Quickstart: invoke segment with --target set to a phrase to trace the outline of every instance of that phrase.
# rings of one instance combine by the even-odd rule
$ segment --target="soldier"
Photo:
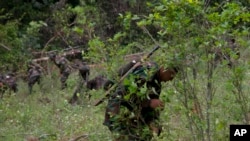
[[[3,75],[0,74],[0,98],[2,98],[4,93],[7,88],[5,84],[4,83],[4,79]]]
[[[43,69],[40,65],[35,63],[36,62],[29,62],[28,67],[28,85],[30,95],[32,92],[33,85],[36,83],[40,85],[40,82]]]
[[[16,93],[18,90],[16,81],[17,81],[14,73],[7,73],[7,74],[3,76],[3,81],[4,85],[5,85],[11,90]]]
[[[79,71],[79,75],[80,75],[82,82],[81,80],[81,84],[84,80],[85,84],[88,80],[89,75],[90,73],[90,69],[86,62],[80,61],[78,60],[73,66],[73,68],[78,70]]]
[[[96,76],[90,80],[88,81],[87,82],[87,89],[93,90],[96,89],[94,90],[103,89],[106,91],[114,84],[114,82],[103,75],[98,75]]]
[[[87,86],[88,79],[90,72],[90,70],[86,63],[87,62],[77,61],[73,66],[74,69],[78,69],[79,71],[80,80],[77,85],[72,97],[69,101],[69,103],[73,104],[78,100],[77,93],[80,93],[82,89],[82,88],[86,88]]]
[[[153,134],[160,135],[161,130],[161,126],[159,122],[160,111],[164,108],[164,103],[159,99],[161,91],[161,83],[164,82],[171,81],[175,76],[178,71],[178,68],[168,68],[158,67],[156,63],[148,62],[135,68],[116,89],[111,95],[108,102],[106,109],[105,115],[105,119],[103,124],[108,127],[114,137],[116,141],[123,141],[127,140],[140,141],[149,141],[153,136]],[[134,62],[130,62],[129,64],[119,70],[119,75],[123,74],[132,67]]]
[[[67,83],[66,82],[70,74],[71,70],[71,68],[68,60],[63,56],[58,56],[54,53],[50,53],[52,54],[49,54],[49,58],[53,61],[58,68],[59,68],[61,77],[60,79],[61,83],[61,89],[63,89],[67,87]]]
[[[85,90],[91,90],[95,89],[96,90],[104,88],[102,89],[107,90],[108,90],[111,85],[112,87],[113,83],[113,82],[105,77],[106,76],[100,75],[97,76],[92,79],[87,81],[85,87],[81,85],[80,87],[78,84],[78,87],[73,94],[72,98],[69,101],[69,103],[73,104],[78,100],[77,93],[80,93],[80,91],[82,88],[83,87],[87,89]],[[91,96],[89,93],[88,98],[92,97]]]

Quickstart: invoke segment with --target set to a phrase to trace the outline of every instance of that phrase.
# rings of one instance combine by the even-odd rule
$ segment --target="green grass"
[[[19,81],[19,92],[16,94],[9,95],[6,93],[3,98],[0,102],[0,140],[11,141],[22,141],[31,136],[39,137],[43,140],[69,140],[77,137],[78,136],[86,134],[89,140],[110,140],[110,134],[106,127],[102,125],[104,112],[104,105],[96,107],[92,106],[93,100],[88,101],[87,99],[83,99],[79,105],[72,106],[68,103],[68,99],[72,96],[73,90],[74,88],[72,83],[77,83],[74,81],[76,76],[72,75],[69,79],[68,83],[69,87],[63,91],[59,89],[58,80],[51,81],[51,79],[46,83],[43,79],[41,86],[35,85],[33,94],[29,95],[28,93],[27,86],[24,82]],[[100,91],[96,91],[101,95],[101,89]],[[93,93],[94,91],[90,92]]]
[[[9,95],[7,92],[0,101],[0,141],[23,141],[30,136],[40,138],[41,141],[68,141],[80,136],[86,135],[85,141],[112,141],[111,135],[107,127],[102,125],[104,119],[104,115],[106,102],[96,107],[92,105],[96,100],[102,98],[104,93],[102,90],[93,90],[89,92],[93,95],[89,101],[83,94],[79,96],[81,99],[78,105],[69,105],[68,100],[72,95],[72,94],[78,79],[76,74],[72,74],[68,81],[68,88],[64,90],[60,90],[60,85],[59,78],[52,75],[52,77],[46,76],[42,81],[41,86],[35,85],[33,94],[28,94],[27,84],[22,81],[18,81],[19,87],[19,92],[15,94]],[[186,109],[181,102],[184,96],[180,91],[176,90],[176,86],[178,86],[178,82],[182,81],[180,75],[174,81],[163,85],[163,89],[161,97],[164,102],[165,100],[165,108],[161,115],[163,131],[160,137],[157,137],[153,140],[160,141],[181,141],[192,140],[194,136],[200,136],[199,132],[190,132],[188,116],[193,118],[193,125],[197,125],[206,129],[206,119],[200,120],[192,113],[190,109]],[[222,141],[228,139],[229,131],[229,125],[238,123],[239,124],[243,123],[243,119],[241,109],[238,102],[235,99],[235,95],[231,92],[232,87],[229,80],[231,75],[232,75],[229,69],[224,69],[220,68],[216,71],[214,79],[215,93],[210,113],[211,113],[211,121],[212,135],[214,140]],[[206,102],[205,96],[206,90],[205,74],[199,74],[196,91],[203,110],[203,114],[205,114]],[[246,73],[243,83],[243,92],[248,95],[249,91],[248,85],[249,83],[249,73]],[[91,77],[95,76],[98,72],[94,72]]]

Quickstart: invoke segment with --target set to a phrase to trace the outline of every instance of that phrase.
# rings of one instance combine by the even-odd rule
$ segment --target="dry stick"
[[[62,36],[60,32],[57,32],[57,33],[59,36],[63,41],[63,42],[67,44],[68,47],[69,45],[69,44],[66,39]]]
[[[88,138],[89,135],[85,134],[80,136],[79,136],[72,140],[69,141],[77,141],[82,138]]]
[[[43,53],[44,52],[46,48],[47,48],[49,43],[53,41],[55,38],[59,36],[60,37],[61,37],[64,42],[68,45],[67,41],[64,39],[60,33],[61,30],[55,32],[57,33],[51,38],[49,40],[45,45],[43,49]]]
[[[1,46],[7,50],[10,51],[11,49],[5,45],[1,43],[0,44]]]
[[[148,35],[157,46],[161,46],[160,45],[153,37],[145,26],[143,26],[141,27],[144,32],[148,34]]]
[[[51,38],[49,40],[45,45],[42,52],[45,52],[45,50],[48,46],[49,43],[53,41],[56,37],[58,35],[56,35]]]
[[[97,106],[103,102],[104,102],[104,100],[110,96],[110,92],[116,88],[125,78],[129,74],[137,67],[143,62],[151,56],[154,52],[160,48],[160,46],[156,46],[154,49],[145,56],[138,62],[135,63],[133,67],[128,70],[120,79],[118,82],[118,83],[115,84],[110,88],[109,89],[105,94],[105,97],[104,97],[96,102],[94,105],[95,106]]]
[[[126,61],[130,60],[127,58],[140,57],[146,54],[146,52],[138,52],[140,53],[128,54],[123,57],[125,61]],[[44,61],[48,61],[49,59],[49,57],[42,57],[38,58],[31,60],[37,62]],[[87,64],[90,68],[95,67],[102,67],[102,64],[100,63],[98,64]],[[65,50],[69,50],[72,48],[68,48],[66,49],[62,49]],[[55,52],[58,50],[54,50],[52,51],[48,51],[51,52]],[[78,47],[73,47],[72,49],[76,48],[80,48]]]

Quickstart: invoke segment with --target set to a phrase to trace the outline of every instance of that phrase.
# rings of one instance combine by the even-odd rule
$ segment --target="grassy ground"
[[[30,137],[36,137],[42,140],[58,140],[65,141],[73,139],[79,136],[85,135],[85,139],[92,140],[110,140],[110,135],[106,127],[102,125],[104,112],[104,104],[97,107],[92,106],[94,99],[89,101],[84,96],[79,105],[73,105],[68,104],[68,100],[72,95],[76,81],[76,75],[71,75],[68,81],[69,87],[63,91],[59,89],[59,81],[56,79],[50,79],[47,81],[43,79],[41,86],[35,85],[33,94],[29,95],[28,92],[27,85],[23,81],[18,82],[19,86],[19,92],[16,94],[10,94],[6,93],[0,103],[0,140],[11,141],[22,141]],[[100,91],[91,91],[91,93],[95,93],[101,97],[103,91],[99,90]]]
[[[22,81],[18,81],[19,87],[19,92],[15,94],[5,94],[3,99],[0,100],[0,141],[22,141],[34,138],[38,138],[42,141],[69,141],[81,137],[79,140],[86,141],[111,141],[111,135],[107,127],[102,125],[104,119],[105,103],[96,107],[93,104],[95,100],[103,97],[104,92],[102,90],[94,91],[96,90],[90,91],[93,97],[89,100],[83,95],[80,96],[81,99],[78,105],[70,105],[68,101],[72,95],[77,81],[77,74],[72,74],[68,81],[68,88],[64,90],[59,89],[60,85],[58,77],[54,74],[51,76],[46,76],[42,81],[41,86],[35,85],[33,94],[28,94],[27,84]],[[166,103],[161,119],[162,119],[163,131],[160,137],[157,137],[153,140],[160,141],[184,141],[193,140],[193,136],[202,136],[200,132],[194,130],[192,133],[190,130],[190,125],[203,127],[201,129],[206,129],[206,119],[200,119],[182,104],[182,100],[184,96],[182,92],[175,89],[180,80],[180,76],[178,76],[175,81],[162,85],[164,86],[161,98]],[[231,91],[232,87],[229,79],[232,75],[229,69],[225,69],[218,69],[215,73],[214,81],[215,91],[212,106],[209,112],[211,113],[211,128],[213,139],[220,141],[228,140],[229,132],[229,124],[242,123],[243,120],[241,108],[236,100],[236,96]],[[206,86],[205,75],[198,75],[197,86],[196,92],[201,103],[202,111],[205,116],[206,112]],[[245,73],[242,90],[246,94],[250,92],[248,86],[250,73]],[[91,77],[95,76],[98,73],[93,73]],[[192,122],[189,124],[191,116]],[[246,106],[250,106],[248,102]]]

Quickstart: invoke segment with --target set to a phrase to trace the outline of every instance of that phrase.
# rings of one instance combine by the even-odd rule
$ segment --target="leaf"
[[[132,20],[139,20],[141,18],[137,15],[133,15]]]
[[[73,30],[74,31],[79,34],[81,34],[85,31],[81,28],[79,27],[74,27]]]
[[[124,96],[124,100],[129,101],[131,94],[127,94]]]

